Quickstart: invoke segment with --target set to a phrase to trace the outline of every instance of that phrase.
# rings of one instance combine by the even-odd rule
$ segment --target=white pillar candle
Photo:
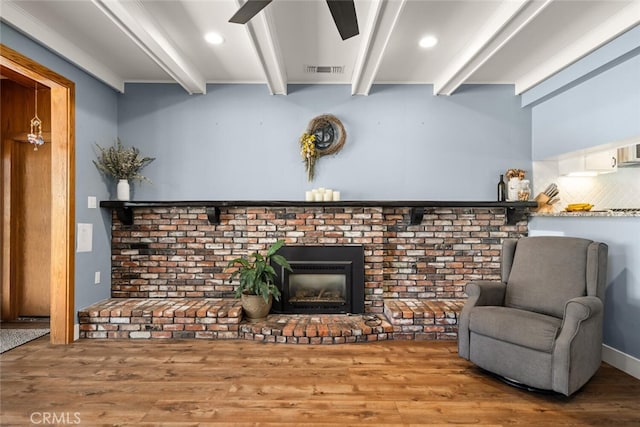
[[[318,202],[323,201],[323,193],[319,191],[317,191],[314,195],[315,201]]]
[[[324,201],[332,201],[332,192],[325,191],[323,198]]]
[[[338,191],[333,191],[332,194],[332,200],[335,201],[340,201],[340,192]]]
[[[305,201],[312,201],[314,200],[314,196],[312,191],[305,191]]]

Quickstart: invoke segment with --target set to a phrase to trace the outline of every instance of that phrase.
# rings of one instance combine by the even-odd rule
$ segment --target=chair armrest
[[[469,332],[470,314],[472,309],[477,306],[495,305],[502,306],[503,304],[506,287],[505,283],[486,281],[477,281],[468,283],[465,289],[468,298],[460,314],[458,321],[458,352],[460,356],[468,360],[470,349],[469,345],[470,339]]]
[[[564,330],[566,325],[576,325],[583,321],[600,313],[603,309],[603,304],[601,300],[594,296],[584,296],[571,299],[565,304],[564,316],[562,328]]]
[[[589,319],[602,314],[603,308],[603,304],[601,300],[594,296],[584,296],[571,299],[565,304],[564,316],[560,332],[556,341],[556,347],[562,342],[571,342],[577,333],[581,323]]]
[[[469,297],[465,305],[478,306],[486,306],[490,305],[503,306],[506,288],[506,283],[487,281],[477,281],[475,282],[469,282],[466,287],[465,291]]]
[[[560,332],[556,340],[553,352],[553,389],[567,395],[585,382],[597,369],[601,362],[603,319],[603,302],[595,296],[584,296],[571,299],[565,305],[564,316]],[[572,360],[583,369],[575,369],[571,368]]]

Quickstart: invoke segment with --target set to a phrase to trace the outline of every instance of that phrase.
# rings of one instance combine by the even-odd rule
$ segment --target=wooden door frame
[[[74,289],[74,277],[75,255],[74,251],[75,233],[75,83],[0,43],[0,66],[16,72],[50,88],[51,92],[51,205],[51,262],[50,343],[55,344],[66,344],[74,341],[74,318],[75,312]],[[3,258],[6,253],[3,247]],[[6,281],[3,277],[3,288]]]

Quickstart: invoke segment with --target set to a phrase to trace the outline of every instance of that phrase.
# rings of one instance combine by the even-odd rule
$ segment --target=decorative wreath
[[[300,138],[301,150],[301,156],[305,162],[308,180],[312,181],[314,177],[315,167],[315,163],[319,157],[335,154],[341,150],[345,143],[346,139],[346,132],[343,125],[339,119],[333,115],[325,114],[313,118],[309,123],[307,129]]]

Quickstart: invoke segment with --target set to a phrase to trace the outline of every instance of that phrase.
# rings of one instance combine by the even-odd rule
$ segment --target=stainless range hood
[[[640,166],[640,143],[636,143],[626,147],[618,148],[617,153],[617,157],[618,167]]]

